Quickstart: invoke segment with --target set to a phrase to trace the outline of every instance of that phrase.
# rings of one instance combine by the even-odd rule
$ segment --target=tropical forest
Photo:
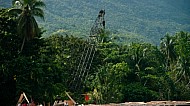
[[[113,103],[136,102],[163,101],[190,101],[190,0],[158,0],[0,0],[0,106],[14,106],[17,104],[21,94],[27,96],[29,103],[33,102],[36,104],[48,104],[52,106],[58,95],[63,100],[67,100],[71,97],[79,104],[104,104]],[[85,94],[91,97],[87,100],[83,99]]]

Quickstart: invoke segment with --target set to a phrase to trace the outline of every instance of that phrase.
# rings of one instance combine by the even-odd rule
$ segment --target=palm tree
[[[177,65],[176,63],[177,69],[178,71],[177,76],[179,76],[179,79],[175,82],[177,82],[183,79],[183,81],[186,81],[186,83],[190,84],[190,60],[189,62],[190,58],[190,52],[189,54],[190,45],[190,34],[184,32],[180,32],[175,35],[175,36],[177,40],[176,39],[177,46],[176,44],[176,49],[178,56],[178,60]]]
[[[37,23],[34,16],[37,16],[42,18],[43,20],[44,18],[44,13],[41,7],[43,7],[45,6],[44,2],[37,0],[13,0],[13,8],[9,9],[9,13],[19,14],[18,15],[18,22],[17,29],[18,33],[23,39],[23,41],[20,52],[22,52],[25,42],[26,41],[28,41],[34,38],[34,37],[39,35],[40,31]]]
[[[166,56],[166,67],[168,71],[171,67],[170,67],[172,62],[173,62],[177,59],[176,52],[174,46],[175,46],[175,42],[173,37],[169,36],[169,34],[168,34],[163,38],[161,40],[161,44],[160,48],[162,53]]]

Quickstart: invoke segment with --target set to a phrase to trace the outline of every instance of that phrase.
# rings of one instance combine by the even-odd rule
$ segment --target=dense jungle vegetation
[[[16,104],[21,93],[25,92],[29,98],[31,98],[37,103],[49,102],[53,103],[55,99],[56,95],[60,95],[63,99],[68,99],[65,94],[65,91],[69,91],[71,95],[75,95],[74,98],[78,103],[86,103],[80,95],[86,93],[91,94],[91,100],[87,103],[106,103],[134,101],[172,100],[190,100],[189,90],[190,92],[190,33],[185,31],[180,31],[173,34],[164,34],[162,38],[159,41],[159,46],[156,46],[150,43],[144,42],[138,42],[132,41],[132,43],[124,44],[116,42],[120,38],[112,39],[111,33],[104,33],[104,42],[97,42],[95,55],[90,69],[83,80],[79,80],[75,83],[81,85],[73,91],[69,85],[72,80],[74,79],[72,75],[75,73],[85,46],[86,46],[90,49],[89,43],[83,38],[69,34],[54,33],[45,38],[43,37],[44,29],[38,26],[39,21],[36,21],[36,16],[44,19],[44,13],[42,7],[46,6],[44,2],[36,0],[19,0],[24,4],[17,6],[13,5],[13,8],[1,8],[0,11],[0,87],[0,105],[7,105],[12,106]],[[189,26],[189,23],[183,22],[182,25]],[[13,0],[14,3],[17,0]]]

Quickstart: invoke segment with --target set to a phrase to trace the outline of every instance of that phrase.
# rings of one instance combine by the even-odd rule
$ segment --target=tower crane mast
[[[95,55],[96,49],[97,41],[99,41],[100,36],[103,32],[105,29],[105,22],[104,18],[105,14],[105,10],[100,10],[98,15],[90,31],[90,35],[87,40],[87,42],[84,46],[84,49],[82,55],[81,55],[79,63],[76,71],[74,71],[73,76],[72,75],[73,79],[72,81],[71,81],[69,86],[70,90],[75,91],[77,90],[75,89],[80,89],[81,87],[81,82],[87,78],[85,77],[87,77],[93,61]]]

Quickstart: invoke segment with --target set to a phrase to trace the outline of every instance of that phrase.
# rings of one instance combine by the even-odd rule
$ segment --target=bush
[[[125,92],[124,99],[125,103],[126,101],[135,102],[140,102],[144,101],[145,102],[149,101],[156,100],[158,99],[159,95],[157,92],[150,90],[146,87],[145,87],[138,83],[132,83],[130,84],[125,87],[125,91],[124,94]]]

